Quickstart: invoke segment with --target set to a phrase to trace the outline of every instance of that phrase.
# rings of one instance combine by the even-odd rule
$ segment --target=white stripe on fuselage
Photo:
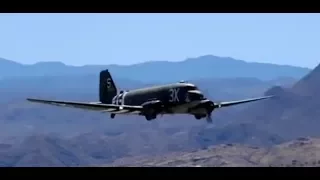
[[[122,97],[121,105],[125,105],[125,97],[127,93],[128,92],[124,91]]]

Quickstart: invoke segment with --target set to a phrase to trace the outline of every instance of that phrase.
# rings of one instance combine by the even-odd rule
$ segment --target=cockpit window
[[[197,87],[193,85],[191,85],[187,86],[187,89],[190,90],[198,90],[198,88]]]

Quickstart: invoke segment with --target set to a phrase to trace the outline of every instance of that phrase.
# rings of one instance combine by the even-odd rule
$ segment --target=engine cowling
[[[214,102],[213,102],[209,100],[203,100],[201,103],[189,110],[190,112],[195,114],[199,113],[202,114],[213,111],[214,109]]]
[[[209,100],[205,101],[197,106],[200,108],[204,108],[211,111],[212,110],[214,109],[214,102],[213,102]]]
[[[197,90],[192,90],[188,91],[188,97],[190,101],[197,100],[205,99],[204,98],[204,97],[201,91]]]

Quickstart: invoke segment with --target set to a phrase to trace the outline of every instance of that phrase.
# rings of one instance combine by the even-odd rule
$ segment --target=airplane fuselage
[[[162,106],[161,111],[156,114],[190,114],[193,108],[197,106],[203,102],[207,102],[202,93],[194,84],[181,82],[179,83],[169,84],[151,87],[132,90],[130,91],[123,91],[116,95],[112,100],[112,104],[119,105],[142,106],[149,102],[153,102],[158,101]],[[205,115],[206,112],[202,111],[197,112]]]

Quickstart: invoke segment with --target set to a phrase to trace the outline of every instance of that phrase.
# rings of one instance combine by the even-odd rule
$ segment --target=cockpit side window
[[[199,89],[195,86],[187,86],[187,90],[197,90]]]

